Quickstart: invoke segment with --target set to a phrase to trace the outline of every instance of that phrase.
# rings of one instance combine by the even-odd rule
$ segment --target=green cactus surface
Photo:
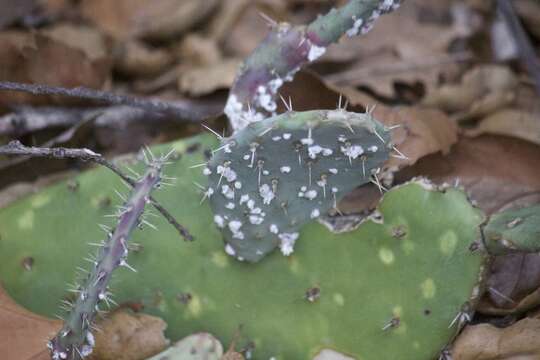
[[[277,247],[287,256],[292,253],[300,228],[308,221],[326,213],[329,209],[337,206],[337,202],[346,194],[358,186],[368,182],[377,172],[380,166],[388,157],[391,146],[389,131],[369,114],[360,114],[339,110],[325,111],[289,112],[251,124],[222,141],[222,145],[204,170],[209,177],[208,191],[216,225],[222,229],[228,253],[240,260],[258,261]]]
[[[202,331],[210,332],[227,345],[240,328],[239,350],[252,345],[252,359],[311,359],[323,349],[332,349],[362,360],[378,359],[432,360],[451,339],[460,320],[466,318],[466,304],[478,296],[484,258],[480,252],[470,250],[470,246],[479,236],[478,227],[484,217],[471,206],[462,192],[452,188],[442,192],[422,182],[404,185],[387,192],[378,208],[379,215],[349,233],[334,234],[315,221],[303,227],[294,253],[287,258],[275,252],[256,265],[238,261],[225,254],[219,229],[214,225],[212,212],[207,202],[200,204],[202,193],[193,183],[205,184],[206,178],[195,165],[206,162],[209,151],[220,146],[210,134],[174,143],[177,155],[164,174],[178,178],[174,187],[165,187],[155,194],[156,199],[193,233],[195,241],[186,243],[166,221],[157,216],[153,221],[158,230],[147,227],[133,234],[130,263],[138,272],[121,269],[115,271],[110,287],[113,299],[120,304],[127,304],[163,318],[168,325],[166,334],[172,341]],[[98,224],[108,220],[102,216],[113,212],[114,189],[124,187],[115,175],[104,169],[94,169],[68,181],[59,183],[0,210],[0,278],[4,287],[17,302],[35,312],[51,316],[56,313],[60,298],[69,299],[66,288],[82,258],[92,250],[89,244],[100,237]]]
[[[540,205],[535,205],[518,209],[511,209],[492,215],[483,230],[485,243],[488,251],[493,254],[502,254],[519,251],[522,252],[536,252],[540,251]]]

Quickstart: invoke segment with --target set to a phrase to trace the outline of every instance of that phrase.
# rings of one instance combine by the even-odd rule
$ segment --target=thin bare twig
[[[24,92],[36,95],[55,95],[87,99],[109,104],[120,105],[127,105],[144,109],[150,111],[171,115],[189,122],[197,122],[201,120],[203,115],[175,104],[154,99],[146,99],[125,95],[121,95],[103,91],[82,87],[68,88],[38,84],[33,84],[2,81],[0,84],[0,90]]]
[[[540,95],[540,62],[537,57],[536,53],[515,11],[513,6],[509,0],[498,0],[497,3],[498,10],[507,24],[516,42],[521,59],[525,65],[535,84],[537,93]]]
[[[107,160],[100,154],[86,148],[80,149],[75,149],[60,147],[53,148],[33,147],[24,146],[20,141],[14,140],[5,145],[0,146],[0,155],[14,155],[34,157],[44,157],[58,159],[72,158],[95,163],[106,167],[122,178],[125,182],[133,187],[137,184],[122,172],[117,166]],[[174,226],[181,236],[187,241],[194,241],[193,237],[186,228],[176,221],[174,217],[152,197],[150,197],[152,204],[171,225]]]

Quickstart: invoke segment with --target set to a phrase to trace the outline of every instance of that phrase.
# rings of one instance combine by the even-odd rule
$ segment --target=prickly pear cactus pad
[[[207,191],[214,214],[214,222],[222,231],[228,253],[240,260],[257,261],[278,246],[284,255],[291,255],[300,229],[305,222],[318,217],[337,205],[340,198],[359,185],[369,182],[387,158],[391,147],[389,131],[369,114],[357,114],[339,109],[330,111],[289,112],[260,122],[252,123],[229,138],[225,138],[204,171],[209,177],[209,187]]]
[[[167,222],[157,217],[152,221],[158,230],[147,227],[133,234],[129,259],[137,274],[123,268],[115,272],[110,287],[113,299],[120,304],[127,304],[163,318],[168,324],[166,335],[173,341],[197,332],[211,332],[224,344],[230,344],[240,326],[240,338],[235,349],[241,349],[252,344],[252,359],[309,360],[323,348],[331,348],[361,360],[397,359],[432,360],[455,333],[458,321],[466,318],[463,305],[478,293],[478,281],[483,261],[482,254],[469,250],[470,244],[478,238],[478,226],[483,220],[481,214],[470,205],[462,192],[452,189],[440,192],[424,184],[410,183],[386,193],[379,207],[378,223],[369,220],[351,233],[334,234],[314,221],[303,227],[294,253],[287,258],[275,252],[256,265],[238,261],[225,254],[218,228],[213,225],[213,214],[207,202],[199,205],[202,194],[192,183],[205,184],[206,177],[194,165],[204,162],[209,149],[219,147],[216,141],[209,135],[175,143],[179,158],[166,168],[165,175],[178,177],[176,186],[160,189],[154,196],[196,237],[194,242],[184,242]],[[97,224],[106,222],[116,203],[114,189],[122,190],[119,180],[105,169],[97,169],[51,187],[0,210],[0,278],[5,289],[18,302],[33,311],[51,316],[58,312],[59,300],[70,296],[66,289],[73,281],[75,268],[92,266],[80,261],[93,250],[90,244],[103,237]]]
[[[485,243],[489,252],[493,254],[503,254],[514,251],[529,252],[536,252],[540,251],[540,205],[535,205],[518,209],[511,209],[492,215],[483,230]]]

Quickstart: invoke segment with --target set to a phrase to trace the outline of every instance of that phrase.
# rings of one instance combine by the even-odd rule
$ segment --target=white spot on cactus
[[[218,165],[217,168],[217,173],[220,174],[226,178],[228,182],[232,182],[232,181],[236,180],[237,176],[236,172],[229,167],[227,166]]]
[[[228,255],[232,256],[236,256],[236,253],[234,249],[230,244],[226,244],[225,247],[225,251]]]
[[[312,138],[302,138],[301,141],[302,144],[307,145],[312,145],[314,141]]]
[[[374,153],[378,151],[378,147],[374,145],[369,147],[368,146],[368,151],[372,152]]]
[[[225,207],[228,209],[233,210],[235,208],[235,204],[232,202],[228,202],[230,203],[227,203]]]
[[[86,340],[89,346],[93,347],[95,346],[95,339],[92,333],[90,332],[88,332],[86,336]]]
[[[316,198],[317,196],[317,191],[315,190],[310,190],[305,193],[305,197],[310,200],[312,200]]]
[[[247,202],[247,206],[251,211],[254,207],[254,203],[255,204],[254,200],[250,199]]]
[[[233,238],[244,239],[244,235],[242,231],[238,230],[242,227],[242,222],[241,222],[237,220],[233,220],[229,222],[228,225],[229,230],[233,233]]]
[[[289,133],[284,133],[283,135],[283,139],[288,140],[290,139],[292,135]]]
[[[270,204],[271,202],[275,197],[275,195],[271,188],[268,184],[264,184],[260,186],[259,191],[260,196],[263,198],[263,203],[266,204]]]
[[[283,255],[288,256],[292,254],[294,250],[294,247],[295,243],[299,236],[299,233],[295,232],[296,233],[282,233],[278,235],[278,236],[281,241],[280,245],[280,249],[283,254]]]
[[[391,0],[384,0],[379,6],[379,10],[384,11],[394,10],[398,8],[400,4],[399,1]]]
[[[282,79],[278,77],[268,82],[268,85],[271,91],[271,92],[275,94],[283,84],[283,80]]]
[[[222,194],[228,199],[234,199],[234,190],[229,186],[225,184],[226,185],[222,185]]]
[[[363,148],[359,145],[349,145],[347,146],[341,146],[341,149],[340,149],[343,154],[347,156],[351,159],[355,159],[359,156],[363,154],[364,152]]]
[[[262,214],[262,212],[261,208],[257,207],[258,208],[252,208],[251,211],[252,214]]]
[[[276,102],[273,99],[273,94],[268,92],[266,87],[262,85],[261,85],[257,88],[257,92],[255,96],[255,101],[264,109],[269,112],[273,112],[276,110],[277,106]]]
[[[203,174],[207,176],[211,175],[212,173],[212,171],[207,167],[206,166],[203,170]]]
[[[278,141],[282,139],[282,137],[280,136],[276,136],[272,137],[273,142],[274,141]]]
[[[299,189],[304,192],[307,191],[307,187],[305,186],[303,186]]]
[[[242,183],[240,181],[236,181],[234,184],[234,187],[237,189],[241,189],[242,187]]]
[[[271,224],[269,227],[269,231],[274,234],[278,234],[279,230],[277,225],[275,224]]]
[[[345,135],[339,135],[337,139],[339,142],[343,142],[343,143],[347,141],[347,139]]]
[[[363,23],[363,19],[356,19],[356,16],[353,16],[354,24],[353,22],[353,27],[346,31],[346,35],[349,37],[357,36]]]
[[[314,209],[313,209],[310,215],[311,220],[312,219],[316,218],[320,216],[320,210],[316,208]]]
[[[264,220],[264,218],[256,215],[250,215],[249,218],[250,223],[254,225],[258,225],[261,224]]]
[[[309,51],[308,56],[308,61],[312,62],[313,61],[320,57],[326,52],[326,48],[324,47],[320,47],[314,44],[312,44]]]
[[[243,159],[246,160],[250,160],[251,156],[251,154],[247,154],[243,156]]]
[[[336,187],[332,187],[331,189],[332,193],[337,193],[338,192],[338,188]]]
[[[308,149],[308,154],[311,159],[315,159],[318,154],[321,153],[322,153],[323,156],[328,156],[332,154],[333,153],[332,149],[322,147],[318,145],[313,145],[315,146],[310,146]]]
[[[93,351],[93,347],[88,345],[83,345],[80,350],[80,354],[82,358],[89,356],[92,352]]]
[[[245,194],[241,196],[240,199],[239,204],[242,205],[243,203],[248,201],[249,199],[249,195],[247,194]]]
[[[380,260],[386,265],[389,265],[393,263],[395,258],[393,251],[387,248],[383,247],[379,250],[378,256],[379,255]]]
[[[266,176],[270,174],[271,173],[267,170],[263,170],[262,174],[263,172],[263,176],[264,174]]]
[[[338,173],[338,169],[334,168],[330,168],[328,171],[333,174],[334,174],[334,175]]]
[[[287,166],[284,166],[280,167],[280,172],[283,173],[290,173],[291,169],[291,167]]]

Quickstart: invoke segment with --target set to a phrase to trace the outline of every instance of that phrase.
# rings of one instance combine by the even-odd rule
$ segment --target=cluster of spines
[[[113,271],[119,267],[125,267],[131,270],[136,271],[126,262],[129,250],[128,241],[133,230],[144,225],[154,226],[144,218],[145,205],[151,202],[150,195],[153,190],[164,184],[162,172],[162,168],[170,154],[157,159],[148,150],[149,156],[145,154],[147,166],[146,172],[138,178],[129,198],[119,195],[124,201],[118,212],[111,216],[119,218],[115,229],[111,229],[103,225],[99,225],[107,234],[107,239],[100,244],[90,244],[99,246],[98,254],[85,259],[93,265],[90,271],[80,268],[80,270],[88,273],[84,285],[74,285],[68,290],[76,294],[76,301],[63,300],[61,306],[68,314],[63,327],[55,337],[47,343],[53,360],[74,359],[83,359],[91,353],[95,344],[94,337],[92,331],[96,330],[93,322],[97,313],[101,312],[99,306],[102,302],[109,306],[116,303],[111,299],[111,294],[108,287]]]

